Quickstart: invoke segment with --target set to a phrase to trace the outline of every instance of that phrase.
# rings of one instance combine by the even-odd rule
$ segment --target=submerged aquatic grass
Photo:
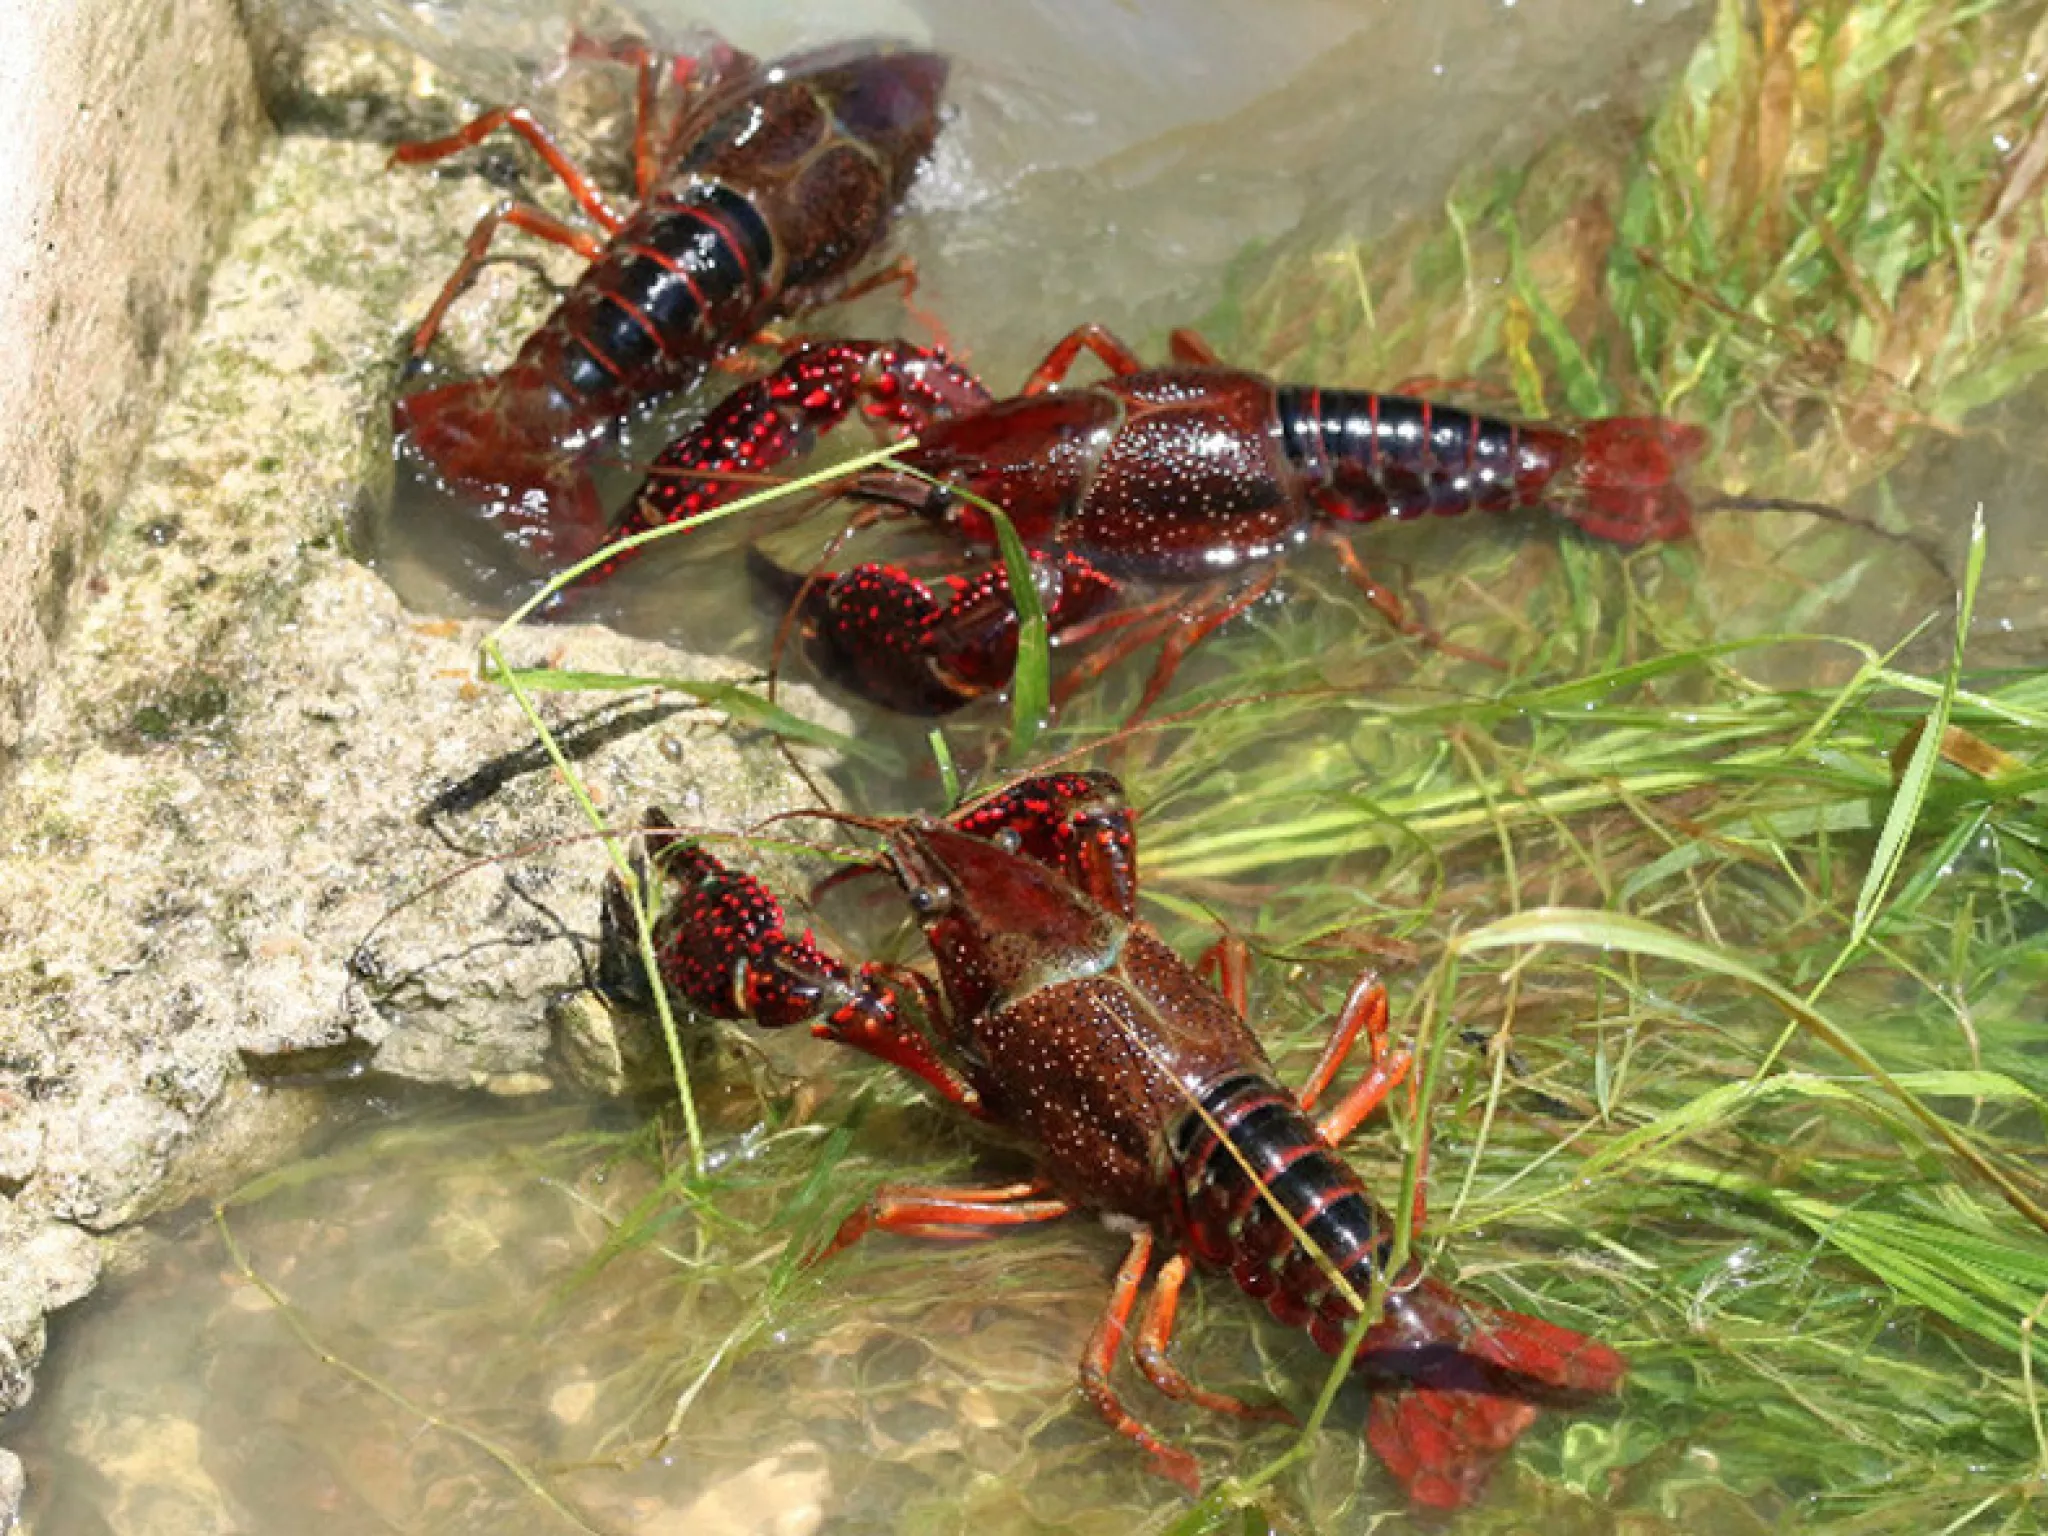
[[[1118,734],[1136,680],[1115,676],[1039,734],[1035,707],[1012,714],[1009,747],[1116,768],[1138,803],[1148,914],[1188,951],[1229,926],[1255,950],[1255,1022],[1290,1081],[1310,1059],[1360,967],[1392,964],[1400,1018],[1430,1021],[1439,1092],[1395,1126],[1399,1160],[1367,1134],[1358,1161],[1383,1189],[1416,1176],[1426,1134],[1433,1215],[1415,1239],[1429,1261],[1483,1295],[1617,1343],[1636,1366],[1618,1406],[1549,1415],[1465,1529],[1911,1532],[2027,1530],[2048,1487],[2042,1160],[2048,1080],[2038,1043],[2048,979],[2048,681],[1969,666],[1968,619],[1985,552],[1972,542],[1954,627],[1922,574],[1836,525],[1723,514],[1700,549],[1618,553],[1550,532],[1468,526],[1367,534],[1361,549],[1426,562],[1409,587],[1455,640],[1508,661],[1505,677],[1391,639],[1331,571],[1299,569],[1288,594],[1189,666],[1163,720]],[[2048,6],[1765,2],[1752,18],[1731,2],[1659,114],[1640,134],[1596,124],[1519,169],[1476,173],[1442,211],[1369,246],[1347,239],[1252,254],[1212,329],[1228,354],[1290,376],[1361,382],[1423,371],[1471,376],[1535,413],[1672,412],[1719,429],[1712,473],[1729,489],[1842,499],[2048,364],[2040,251],[2048,115],[2020,82],[2048,59]],[[710,1171],[684,1083],[691,1170],[622,1221],[619,1248],[649,1247],[687,1211],[708,1234],[675,1267],[692,1293],[749,1292],[693,1350],[642,1368],[638,1444],[690,1434],[720,1373],[753,1350],[799,1348],[876,1310],[914,1316],[980,1286],[995,1308],[1065,1253],[1063,1306],[1074,1312],[1115,1255],[1080,1227],[932,1261],[872,1242],[810,1273],[794,1257],[857,1195],[881,1180],[973,1181],[991,1154],[920,1114],[907,1086],[852,1065],[852,1102],[829,1130],[777,1130],[741,1168]],[[1004,1489],[1052,1488],[1172,1531],[1370,1527],[1386,1503],[1336,1375],[1215,1285],[1181,1346],[1192,1367],[1235,1351],[1311,1421],[1306,1434],[1208,1424],[1132,1399],[1234,1478],[1191,1511],[1137,1473],[1112,1435],[1059,1439],[1066,1401],[1000,1442]],[[968,724],[933,738],[948,792],[1000,760],[1002,732]],[[1044,1512],[1002,1515],[968,1463],[941,1485],[954,1517],[1019,1530]],[[538,685],[492,651],[492,674],[516,689]]]
[[[1385,383],[1417,375],[1490,380],[1529,414],[1596,415],[1648,410],[1696,422],[1716,432],[1715,471],[1726,489],[1839,500],[1898,462],[1930,433],[1964,432],[1967,414],[2019,391],[2048,366],[2048,118],[2037,82],[2048,67],[2048,10],[2036,3],[1719,0],[1711,31],[1644,131],[1628,111],[1614,108],[1520,166],[1477,168],[1437,217],[1417,219],[1367,248],[1346,239],[1249,257],[1217,322],[1256,361],[1318,379]]]
[[[1658,653],[1567,680],[1472,696],[1411,681],[1407,699],[1301,681],[1305,662],[1328,666],[1335,615],[1305,607],[1269,619],[1191,699],[1189,713],[1110,752],[1144,810],[1141,853],[1154,919],[1190,950],[1227,921],[1256,947],[1258,1022],[1286,1072],[1299,1073],[1355,969],[1396,939],[1457,964],[1436,981],[1396,980],[1410,1018],[1441,983],[1447,1047],[1424,1253],[1467,1285],[1629,1349],[1637,1371],[1618,1413],[1557,1414],[1531,1440],[1519,1485],[1468,1518],[1472,1529],[1510,1529],[1538,1504],[1584,1526],[1626,1509],[1658,1529],[1978,1530],[2022,1529],[2041,1467],[2028,1314],[2048,1288],[2048,1246],[1998,1195],[1999,1182],[2036,1202],[2046,1093],[2031,1039],[2048,975],[2041,950],[2048,691],[2032,676],[1913,673],[1879,651],[1847,644],[1848,678],[1832,688],[1766,687],[1742,663],[1814,642],[1798,635]],[[915,1095],[858,1065],[857,1112],[835,1123],[829,1150],[799,1136],[750,1161],[744,1194],[722,1170],[628,1216],[622,1245],[651,1243],[686,1211],[752,1207],[748,1240],[722,1218],[688,1261],[692,1286],[768,1285],[694,1356],[662,1362],[619,1454],[693,1432],[707,1388],[742,1358],[934,1303],[929,1291],[1045,1263],[1058,1237],[998,1240],[1011,1256],[934,1265],[878,1242],[808,1274],[795,1261],[829,1219],[877,1180],[987,1177],[971,1140],[876,1132],[859,1101],[896,1110]],[[1327,1481],[1359,1429],[1342,1395],[1312,1439],[1208,1431],[1209,1465],[1244,1469],[1191,1512],[1162,1490],[1145,1507],[1174,1530],[1236,1529],[1246,1503],[1281,1521],[1338,1519],[1361,1495]],[[1326,1374],[1318,1357],[1259,1344],[1270,1388],[1303,1409]],[[1192,1364],[1260,1330],[1218,1295],[1182,1345]],[[1097,741],[1125,702],[1111,692],[1069,711],[1051,744]],[[1107,1267],[1103,1241],[1075,1228],[1066,1242]],[[1786,1018],[1804,1007],[1835,1023],[1787,1035]],[[1399,1179],[1368,1146],[1361,1160],[1390,1189]]]

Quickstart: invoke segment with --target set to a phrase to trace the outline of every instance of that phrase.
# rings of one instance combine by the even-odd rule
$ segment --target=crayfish
[[[796,455],[857,409],[884,432],[917,436],[893,467],[856,476],[841,492],[878,515],[916,515],[988,551],[997,537],[983,504],[1000,506],[1028,547],[1051,639],[1067,647],[1108,640],[1061,681],[1055,703],[1143,646],[1164,641],[1137,714],[1157,700],[1188,650],[1272,589],[1279,558],[1316,535],[1330,537],[1352,578],[1404,632],[1428,636],[1371,577],[1340,533],[1342,524],[1551,505],[1591,536],[1627,545],[1685,535],[1691,507],[1677,479],[1707,442],[1700,428],[1642,416],[1548,425],[1517,423],[1404,396],[1286,384],[1223,364],[1193,332],[1175,332],[1171,365],[1150,369],[1111,334],[1090,325],[1056,345],[1016,396],[1001,400],[945,353],[897,341],[818,341],[795,348],[775,371],[735,392],[657,457],[613,534],[622,537],[704,513],[750,488],[761,472]],[[944,714],[1009,682],[1019,627],[1002,565],[927,582],[896,566],[868,563],[801,587],[796,615],[825,671],[865,696],[904,713]],[[1085,349],[1109,367],[1106,379],[1078,387],[1058,387]],[[1181,588],[1133,608],[1118,601],[1129,577]],[[619,556],[584,577],[602,581],[624,560]]]
[[[754,877],[731,868],[651,812],[641,837],[670,894],[654,935],[664,984],[701,1012],[776,1028],[810,1022],[814,1033],[893,1063],[1034,1158],[1036,1177],[1000,1188],[882,1188],[843,1222],[821,1258],[876,1230],[925,1236],[974,1235],[1092,1210],[1131,1238],[1107,1308],[1081,1358],[1087,1400],[1167,1478],[1198,1492],[1200,1474],[1192,1454],[1159,1439],[1121,1403],[1109,1376],[1156,1251],[1166,1255],[1134,1340],[1139,1369],[1167,1395],[1248,1417],[1273,1413],[1193,1385],[1167,1357],[1179,1297],[1194,1264],[1220,1268],[1283,1323],[1305,1328],[1326,1353],[1339,1351],[1377,1279],[1386,1281],[1383,1312],[1364,1334],[1354,1367],[1373,1392],[1367,1439],[1416,1502],[1449,1509],[1469,1502],[1545,1400],[1613,1391],[1627,1370],[1618,1352],[1577,1332],[1463,1297],[1410,1261],[1388,1275],[1396,1227],[1337,1147],[1408,1073],[1409,1055],[1390,1047],[1386,993],[1369,974],[1354,987],[1321,1060],[1299,1096],[1283,1087],[1243,1015],[1241,969],[1224,966],[1225,991],[1216,990],[1138,919],[1134,822],[1115,779],[1100,773],[1033,777],[945,817],[891,821],[877,867],[894,877],[936,960],[937,984],[915,970],[872,962],[853,969],[786,926],[780,902]],[[1310,1116],[1362,1034],[1369,1047],[1369,1070],[1318,1121]],[[616,876],[606,899],[607,929],[634,921]]]
[[[630,409],[695,381],[719,357],[748,343],[767,322],[894,281],[912,286],[906,263],[857,284],[852,274],[879,245],[935,135],[948,62],[942,56],[887,44],[842,45],[767,64],[720,44],[695,57],[673,58],[637,42],[581,47],[638,70],[634,150],[636,209],[621,215],[526,107],[496,108],[442,139],[401,145],[392,160],[410,165],[436,161],[506,128],[529,142],[602,232],[603,239],[524,202],[502,201],[477,223],[461,261],[412,339],[413,357],[424,355],[449,307],[481,267],[497,229],[505,223],[572,250],[591,265],[503,371],[406,395],[395,406],[395,427],[446,482],[489,501],[544,553],[600,530],[603,516],[586,464],[591,449]]]

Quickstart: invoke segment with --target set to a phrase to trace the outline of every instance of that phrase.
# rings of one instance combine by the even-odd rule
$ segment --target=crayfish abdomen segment
[[[652,203],[635,214],[566,297],[545,329],[529,340],[519,356],[522,362],[539,360],[557,332],[571,349],[580,344],[592,363],[584,368],[605,404],[691,382],[724,338],[742,331],[764,301],[773,239],[759,213],[743,198],[719,186],[699,186],[681,196]]]
[[[1570,435],[1545,427],[1527,426],[1412,397],[1290,385],[1277,389],[1277,409],[1289,456],[1315,486],[1333,495],[1337,515],[1361,521],[1474,511],[1503,511],[1536,504],[1553,481],[1577,460],[1577,447]]]
[[[1294,1097],[1262,1073],[1246,1072],[1214,1082],[1175,1127],[1170,1141],[1180,1219],[1189,1245],[1199,1258],[1229,1270],[1238,1285],[1287,1325],[1308,1327],[1325,1350],[1338,1345],[1392,1245],[1393,1224],[1341,1157],[1327,1146]]]

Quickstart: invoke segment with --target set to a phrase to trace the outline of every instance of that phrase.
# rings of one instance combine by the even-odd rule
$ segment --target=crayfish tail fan
[[[1593,421],[1578,429],[1579,455],[1567,513],[1587,534],[1626,546],[1685,538],[1692,526],[1692,505],[1680,481],[1708,446],[1707,434],[1697,426],[1650,417],[1619,417]]]
[[[1416,1504],[1439,1509],[1460,1509],[1475,1500],[1498,1461],[1536,1418],[1538,1410],[1527,1402],[1477,1391],[1407,1386],[1375,1397],[1366,1427],[1368,1442]]]
[[[1528,1316],[1467,1301],[1437,1281],[1427,1279],[1390,1299],[1387,1318],[1369,1336],[1359,1369],[1381,1379],[1395,1378],[1375,1398],[1368,1421],[1368,1442],[1418,1504],[1449,1510],[1475,1500],[1495,1466],[1535,1419],[1543,1402],[1561,1395],[1578,1396],[1613,1392],[1627,1372],[1627,1361],[1614,1349],[1575,1331]]]

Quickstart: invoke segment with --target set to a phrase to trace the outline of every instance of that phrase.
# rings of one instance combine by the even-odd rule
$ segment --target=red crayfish
[[[614,534],[628,535],[705,512],[749,488],[747,479],[795,455],[857,408],[885,431],[917,435],[897,466],[856,476],[842,492],[881,514],[917,515],[987,549],[996,535],[978,500],[1002,507],[1029,548],[1051,636],[1069,647],[1114,633],[1115,639],[1063,679],[1056,700],[1142,646],[1165,639],[1139,713],[1160,695],[1186,651],[1270,590],[1279,555],[1344,523],[1552,505],[1592,536],[1628,545],[1685,534],[1691,507],[1676,479],[1706,445],[1701,429],[1654,418],[1613,418],[1572,425],[1517,424],[1414,398],[1286,384],[1222,364],[1192,332],[1175,333],[1172,365],[1150,369],[1110,334],[1090,325],[1064,338],[1014,397],[1000,400],[945,354],[899,341],[818,341],[796,348],[773,373],[738,390],[656,459]],[[939,714],[1007,684],[1014,666],[1018,624],[1002,566],[928,582],[896,566],[864,564],[804,586],[797,616],[823,668],[871,699],[905,712]],[[1404,631],[1424,635],[1337,537],[1338,554],[1367,595]],[[1122,581],[1132,576],[1196,589],[1119,608]],[[1109,377],[1082,387],[1058,387],[1085,348],[1109,367]]]
[[[1386,1277],[1395,1226],[1336,1148],[1407,1072],[1408,1056],[1389,1048],[1385,992],[1369,974],[1354,987],[1321,1060],[1298,1098],[1282,1086],[1235,1000],[1212,988],[1138,919],[1133,821],[1116,780],[1099,772],[1033,777],[946,817],[892,821],[878,866],[894,876],[936,959],[938,978],[872,962],[854,970],[788,930],[776,897],[651,814],[641,836],[671,892],[654,934],[665,984],[704,1013],[778,1028],[811,1021],[814,1033],[892,1062],[1035,1156],[1037,1177],[993,1190],[884,1187],[844,1222],[820,1258],[877,1229],[917,1235],[970,1235],[1092,1210],[1132,1237],[1107,1310],[1082,1356],[1082,1391],[1112,1426],[1146,1450],[1155,1469],[1193,1492],[1200,1484],[1193,1455],[1157,1439],[1121,1403],[1108,1379],[1156,1248],[1167,1253],[1133,1347],[1141,1371],[1166,1394],[1246,1416],[1275,1414],[1193,1386],[1166,1357],[1179,1295],[1194,1262],[1221,1268],[1284,1323],[1305,1327],[1326,1352],[1340,1350],[1377,1276],[1390,1280],[1381,1317],[1365,1334],[1354,1368],[1374,1390],[1367,1439],[1417,1503],[1448,1508],[1468,1503],[1544,1401],[1613,1391],[1628,1367],[1617,1351],[1573,1331],[1463,1297],[1410,1262]],[[1363,1032],[1371,1069],[1319,1122],[1308,1117]],[[634,921],[615,876],[606,899],[607,929]],[[1225,991],[1242,994],[1241,970],[1224,966]]]
[[[392,159],[413,165],[438,160],[508,128],[533,146],[607,238],[570,225],[525,202],[503,201],[477,223],[462,259],[413,339],[413,356],[424,354],[451,303],[475,275],[500,224],[510,224],[575,251],[591,264],[557,308],[500,372],[407,395],[395,407],[395,426],[446,482],[490,500],[542,547],[601,528],[602,512],[584,463],[594,442],[640,402],[693,383],[717,357],[748,342],[769,320],[910,276],[905,265],[856,286],[850,275],[877,246],[935,136],[948,62],[936,54],[887,45],[841,45],[769,64],[721,46],[698,58],[671,58],[636,42],[584,47],[637,68],[634,212],[620,215],[525,107],[499,108],[441,139],[402,145]]]

